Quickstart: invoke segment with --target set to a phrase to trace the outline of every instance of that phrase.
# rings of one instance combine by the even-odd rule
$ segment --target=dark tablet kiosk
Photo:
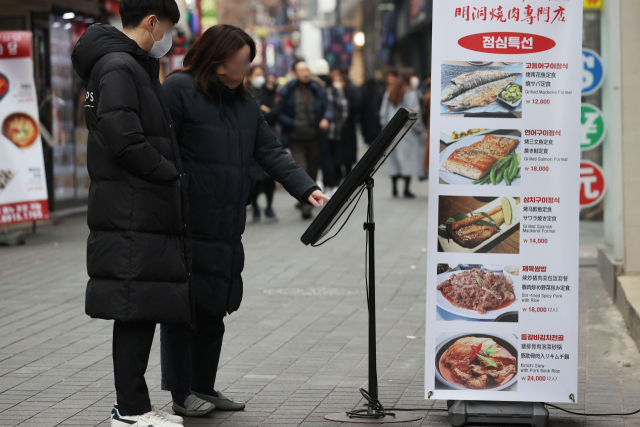
[[[316,246],[319,240],[326,236],[335,224],[356,198],[360,196],[364,190],[368,180],[372,180],[373,176],[391,152],[415,122],[417,118],[417,113],[405,108],[400,108],[389,123],[382,131],[359,162],[355,166],[326,205],[320,212],[302,236],[301,241],[306,245]]]
[[[367,244],[367,297],[369,316],[369,390],[359,389],[367,402],[365,409],[329,414],[324,417],[331,421],[358,423],[382,423],[420,420],[422,416],[407,412],[395,413],[384,409],[378,398],[378,390],[376,360],[375,284],[374,232],[375,228],[373,212],[373,176],[385,160],[418,118],[417,113],[405,108],[400,108],[353,169],[331,199],[320,212],[302,236],[301,241],[306,245],[319,246],[336,236],[348,220],[366,189],[368,197],[367,219],[364,224]],[[326,237],[351,205],[353,206],[341,227],[330,237]]]

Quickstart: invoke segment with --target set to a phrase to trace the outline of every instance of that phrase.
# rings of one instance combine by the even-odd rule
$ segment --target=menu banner
[[[581,186],[580,163],[581,143],[585,138],[581,126],[582,50],[582,0],[433,0],[433,24],[432,85],[430,128],[430,189],[427,281],[425,399],[457,400],[574,402],[578,399],[579,217]]]
[[[49,211],[44,163],[39,124],[38,104],[33,74],[32,45],[32,33],[25,31],[0,31],[0,220],[0,225],[41,220],[49,218]]]

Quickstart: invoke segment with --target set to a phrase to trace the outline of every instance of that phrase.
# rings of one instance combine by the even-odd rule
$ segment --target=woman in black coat
[[[218,409],[237,410],[244,408],[244,404],[234,402],[214,390],[214,385],[224,329],[223,317],[237,310],[242,299],[243,285],[241,275],[245,261],[241,237],[245,227],[246,208],[251,198],[250,168],[253,158],[293,196],[303,203],[321,205],[328,197],[323,195],[315,183],[294,161],[275,137],[253,96],[246,91],[242,82],[255,55],[255,43],[243,30],[229,25],[217,25],[208,29],[191,47],[184,60],[184,67],[168,77],[164,85],[184,167],[188,192],[193,253],[193,281],[195,293],[196,332],[192,334],[179,326],[163,325],[161,332],[162,350],[162,389],[172,391],[174,411],[186,415],[200,415],[187,410],[185,402],[193,401],[191,394],[213,403]]]
[[[260,64],[252,67],[246,79],[245,88],[254,96],[267,123],[274,134],[277,135],[276,127],[279,111],[279,107],[276,98],[276,87],[267,83],[265,74],[265,70]],[[267,202],[267,206],[264,211],[265,216],[267,220],[274,221],[278,220],[272,206],[276,185],[275,180],[267,174],[257,161],[253,160],[250,172],[251,178],[253,182],[252,197],[251,203],[253,208],[253,221],[260,221],[261,213],[258,203],[258,196],[264,192]]]

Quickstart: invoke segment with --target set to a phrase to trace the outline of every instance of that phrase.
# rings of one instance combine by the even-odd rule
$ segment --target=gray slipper
[[[215,405],[198,397],[191,393],[185,400],[184,407],[181,406],[174,402],[173,401],[172,410],[176,413],[190,417],[203,417],[208,415],[216,409]]]
[[[216,410],[231,411],[239,411],[245,409],[245,403],[240,402],[236,402],[232,399],[227,397],[220,391],[216,391],[218,395],[217,397],[212,396],[192,391],[193,395],[194,395],[215,405]]]

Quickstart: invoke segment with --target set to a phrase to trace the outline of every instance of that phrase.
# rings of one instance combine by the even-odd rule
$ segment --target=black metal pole
[[[368,243],[368,284],[369,292],[368,296],[369,328],[369,394],[374,401],[378,401],[377,363],[376,365],[376,313],[375,290],[375,253],[374,238],[375,226],[373,208],[373,190],[374,182],[371,177],[366,183],[368,199],[367,218],[366,228]],[[369,407],[370,413],[375,408]]]

